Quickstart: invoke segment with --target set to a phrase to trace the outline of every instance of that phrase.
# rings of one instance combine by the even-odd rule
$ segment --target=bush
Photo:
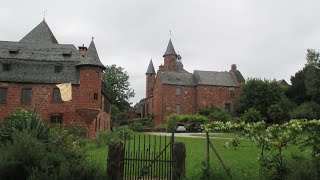
[[[270,119],[271,120],[275,123],[279,123],[281,119],[282,120],[285,116],[285,113],[281,107],[279,106],[281,105],[275,104],[273,105],[272,105],[269,107],[267,113],[268,111],[268,115]]]
[[[130,129],[126,127],[119,127],[113,131],[103,132],[99,132],[98,136],[95,140],[97,147],[100,147],[108,145],[111,140],[122,140],[127,139],[127,140],[132,138],[134,132]]]
[[[32,111],[22,110],[18,110],[13,113],[7,118],[6,118],[4,122],[0,124],[0,142],[4,143],[4,142],[13,140],[12,138],[13,134],[17,131],[26,131],[33,135],[35,137],[41,142],[43,143],[47,143],[48,141],[48,132],[49,126],[45,123],[42,120],[36,113]]]
[[[261,115],[260,111],[259,111],[254,108],[250,108],[248,109],[244,112],[245,113],[241,115],[240,119],[245,122],[248,123],[263,121],[266,119]]]
[[[133,119],[132,119],[130,123],[132,123],[134,125],[136,123],[138,123],[142,125],[143,126],[150,126],[152,122],[152,119],[150,118],[135,118]]]
[[[231,116],[229,111],[223,110],[217,110],[213,111],[213,112],[209,114],[209,118],[212,119],[224,122],[230,121],[232,120],[232,116]]]
[[[171,132],[176,130],[175,129],[177,125],[177,124],[180,120],[180,116],[177,114],[172,114],[168,116],[165,119],[167,126],[167,132]]]
[[[304,118],[309,120],[316,119],[320,119],[320,105],[315,102],[306,102],[297,107],[291,112],[290,113],[290,117],[294,119],[304,119]]]
[[[157,126],[154,130],[154,131],[159,132],[165,132],[167,128],[167,124],[161,124]]]
[[[217,110],[219,109],[215,108],[200,108],[198,111],[198,113],[199,115],[208,116],[212,113],[216,111]]]

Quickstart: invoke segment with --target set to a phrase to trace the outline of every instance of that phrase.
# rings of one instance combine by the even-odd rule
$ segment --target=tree
[[[114,106],[117,106],[120,111],[124,111],[125,110],[130,106],[129,99],[130,97],[134,97],[135,94],[133,89],[130,88],[129,77],[128,73],[122,67],[118,67],[114,64],[110,66],[106,66],[106,70],[103,73],[103,82],[106,84],[107,88],[107,93],[109,98]]]
[[[306,57],[307,61],[306,67],[307,65],[308,67],[305,74],[305,80],[306,92],[311,98],[311,100],[316,101],[314,102],[320,103],[320,78],[319,80],[320,74],[320,54],[314,50],[313,49],[309,49],[308,48],[307,53]]]
[[[306,92],[305,78],[307,70],[308,70],[309,66],[305,66],[302,70],[298,71],[294,76],[291,76],[291,84],[292,84],[289,88],[286,94],[288,97],[289,98],[299,105],[306,101],[310,101],[310,97]]]
[[[240,105],[242,112],[252,107],[259,111],[260,111],[263,116],[267,117],[267,111],[270,106],[277,103],[281,100],[284,95],[283,89],[274,81],[263,80],[259,79],[250,79],[244,84],[243,89],[243,91],[240,97]]]

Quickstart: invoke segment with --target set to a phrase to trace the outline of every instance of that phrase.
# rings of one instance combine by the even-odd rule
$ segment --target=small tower
[[[98,55],[93,38],[89,46],[85,55],[81,60],[76,66],[79,70],[80,74],[80,80],[79,95],[78,99],[79,103],[79,108],[87,108],[100,109],[101,93],[101,89],[102,73],[105,68],[101,62]]]
[[[147,71],[146,72],[146,98],[147,98],[153,95],[153,91],[155,80],[155,75],[156,75],[154,67],[152,60],[151,58]]]
[[[163,56],[164,58],[164,71],[176,71],[177,69],[177,57],[178,57],[177,53],[176,53],[172,43],[171,39],[170,39],[166,50]]]

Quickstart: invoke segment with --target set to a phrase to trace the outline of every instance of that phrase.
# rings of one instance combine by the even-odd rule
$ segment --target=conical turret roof
[[[37,43],[46,43],[46,44],[50,43],[54,44],[58,44],[58,42],[47,24],[44,19],[39,25],[38,25],[24,37],[20,40],[20,42]]]
[[[86,66],[97,66],[103,69],[104,70],[106,69],[104,65],[101,62],[96,49],[95,44],[93,40],[92,38],[92,40],[85,55],[85,56],[77,66],[77,67]]]
[[[170,38],[166,51],[163,56],[163,57],[167,55],[173,55],[177,56],[177,53],[176,53],[172,43],[171,38]]]
[[[151,58],[147,71],[146,74],[155,74],[155,71],[154,66]]]

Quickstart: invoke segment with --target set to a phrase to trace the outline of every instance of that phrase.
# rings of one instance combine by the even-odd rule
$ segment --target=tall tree
[[[119,66],[118,68],[114,63],[113,65],[107,66],[106,65],[106,69],[103,73],[103,82],[106,83],[108,96],[111,101],[112,104],[116,106],[120,110],[118,111],[123,111],[127,109],[130,105],[129,100],[130,97],[134,97],[135,94],[133,89],[130,88],[129,77],[127,71],[123,68]]]
[[[311,100],[316,101],[314,102],[320,103],[320,59],[320,54],[314,50],[312,49],[308,49],[307,52],[308,52],[306,56],[308,69],[307,70],[305,76],[305,80],[306,92],[311,98]]]
[[[278,103],[284,95],[284,93],[282,90],[275,81],[271,81],[258,79],[249,79],[245,84],[243,87],[243,91],[240,97],[240,106],[242,111],[246,110],[250,108],[254,108],[259,111],[260,111],[263,116],[267,117],[268,113],[268,108],[272,105]]]
[[[310,101],[310,97],[307,93],[305,82],[305,78],[307,70],[308,70],[309,66],[305,66],[303,69],[298,71],[295,75],[290,77],[291,83],[292,84],[289,88],[286,94],[288,97],[289,98],[299,105],[306,101]]]

